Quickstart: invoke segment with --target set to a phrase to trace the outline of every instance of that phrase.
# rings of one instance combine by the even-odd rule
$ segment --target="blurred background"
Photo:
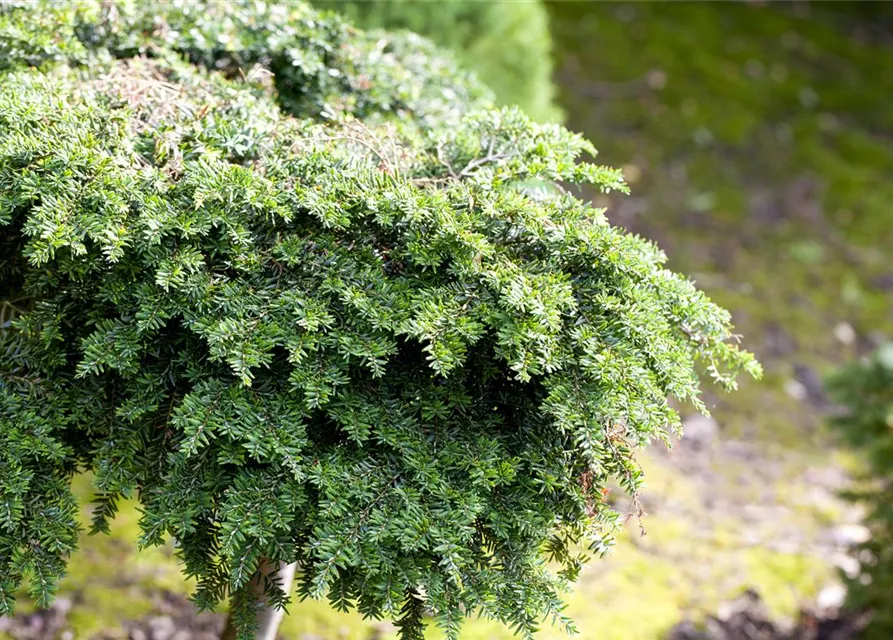
[[[878,621],[893,610],[893,589],[877,577],[884,528],[867,517],[891,502],[888,487],[876,478],[893,454],[871,448],[893,425],[892,399],[873,408],[882,424],[871,439],[854,437],[841,404],[859,411],[866,397],[858,384],[875,382],[881,374],[857,375],[893,331],[893,3],[834,3],[536,2],[372,2],[316,2],[344,14],[363,27],[407,28],[422,33],[448,48],[494,89],[501,103],[520,104],[535,120],[561,122],[595,142],[601,163],[623,167],[633,195],[615,199],[592,195],[613,222],[656,241],[670,256],[670,268],[687,273],[720,304],[732,311],[737,328],[767,370],[763,382],[745,381],[740,393],[706,397],[714,418],[689,417],[685,437],[670,453],[653,448],[643,461],[649,478],[643,522],[632,521],[611,557],[588,566],[569,601],[569,611],[587,640],[636,640],[714,638],[891,638],[893,625],[866,632],[860,606],[873,603]],[[135,553],[138,514],[133,505],[123,509],[110,536],[85,538],[53,610],[37,613],[25,603],[17,620],[0,620],[0,638],[129,638],[144,640],[212,638],[220,622],[212,615],[195,616],[170,548]],[[281,636],[301,640],[360,640],[391,637],[391,627],[331,611],[326,603],[293,604]],[[472,619],[461,636],[473,640],[511,638],[509,629]],[[893,369],[893,352],[881,350],[870,366]],[[849,368],[829,388],[825,378],[850,362]],[[541,639],[566,637],[545,626]],[[868,490],[855,502],[844,492]]]

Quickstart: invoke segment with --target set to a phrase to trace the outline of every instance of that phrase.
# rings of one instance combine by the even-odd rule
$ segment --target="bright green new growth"
[[[832,420],[844,439],[865,454],[867,464],[862,477],[863,487],[850,493],[850,498],[868,507],[867,524],[872,532],[872,539],[860,546],[861,573],[848,582],[848,606],[856,610],[870,609],[873,615],[864,636],[870,640],[889,638],[893,632],[893,472],[893,378],[893,345],[887,344],[869,356],[842,369],[828,382],[828,390],[833,400],[846,409]]]
[[[554,102],[555,92],[552,80],[551,39],[546,8],[539,0],[484,2],[473,0],[454,0],[447,2],[432,0],[411,0],[400,2],[385,0],[314,0],[313,5],[337,11],[356,24],[365,28],[404,29],[429,37],[440,46],[451,50],[465,67],[476,72],[482,81],[491,88],[500,104],[519,106],[536,121],[559,121],[561,116]]]
[[[36,602],[47,605],[77,539],[70,479],[84,469],[95,475],[94,531],[104,531],[120,496],[139,495],[143,546],[175,538],[185,573],[196,578],[195,604],[209,609],[228,596],[244,636],[249,637],[257,606],[247,586],[262,560],[300,563],[299,595],[329,598],[334,606],[397,619],[404,638],[420,638],[428,617],[456,638],[462,616],[476,612],[502,621],[529,637],[545,616],[564,621],[559,594],[590,554],[605,549],[617,518],[602,490],[614,478],[633,495],[642,481],[634,451],[680,425],[667,395],[699,404],[696,360],[727,388],[740,368],[758,374],[754,359],[731,343],[729,317],[683,278],[663,269],[664,256],[650,243],[621,231],[570,191],[580,183],[608,190],[625,188],[618,171],[576,161],[591,145],[560,127],[535,125],[517,110],[487,111],[484,92],[415,38],[372,39],[302,6],[182,2],[158,5],[84,4],[4,6],[0,15],[0,244],[0,289],[17,319],[0,336],[0,614],[12,611],[12,595],[26,575]],[[289,597],[268,583],[269,604],[280,605]]]

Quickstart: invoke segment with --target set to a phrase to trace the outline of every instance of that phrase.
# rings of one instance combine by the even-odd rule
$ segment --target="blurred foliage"
[[[90,64],[99,50],[120,58],[159,54],[159,49],[169,49],[197,64],[230,77],[255,71],[254,81],[273,80],[279,104],[290,115],[328,120],[344,114],[368,121],[396,119],[424,128],[455,121],[469,110],[490,104],[491,92],[456,64],[454,59],[429,41],[411,33],[371,35],[354,28],[335,14],[322,15],[305,2],[276,3],[224,2],[173,2],[160,6],[131,0],[113,3],[91,2],[33,2],[14,0],[0,5],[0,71],[65,62]],[[19,17],[24,8],[35,9],[26,22]]]
[[[828,388],[833,400],[841,405],[843,412],[832,419],[832,423],[842,438],[862,452],[865,465],[860,472],[861,486],[847,494],[851,499],[869,508],[866,522],[873,536],[857,549],[862,571],[848,582],[848,606],[857,609],[871,609],[873,617],[865,636],[866,640],[884,640],[893,637],[893,344],[887,344],[861,360],[844,368],[829,379]]]
[[[850,0],[828,0],[811,3],[809,10],[814,13],[822,15],[822,19],[832,21],[837,24],[842,24],[853,30],[853,35],[860,39],[873,39],[880,42],[885,41],[889,44],[893,35],[893,3],[880,1],[876,2],[854,2]]]
[[[407,29],[430,38],[439,45],[452,50],[465,68],[475,71],[483,82],[493,90],[500,105],[519,105],[533,119],[544,122],[561,120],[560,112],[554,101],[554,89],[551,76],[551,40],[546,9],[540,0],[453,1],[423,0],[394,1],[384,0],[317,0],[313,3],[318,7],[336,10],[363,28]]]

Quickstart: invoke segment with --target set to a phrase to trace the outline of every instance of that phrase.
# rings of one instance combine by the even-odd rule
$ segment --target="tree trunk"
[[[262,603],[264,599],[264,578],[272,574],[276,575],[281,589],[287,593],[290,591],[294,579],[297,563],[292,563],[287,565],[283,563],[275,564],[263,561],[257,575],[252,581],[250,586],[251,590],[257,597],[258,602]],[[275,640],[277,632],[285,613],[283,609],[274,608],[263,605],[258,611],[258,626],[255,636],[255,640]],[[236,631],[231,614],[227,619],[225,628],[221,636],[221,640],[236,640]]]

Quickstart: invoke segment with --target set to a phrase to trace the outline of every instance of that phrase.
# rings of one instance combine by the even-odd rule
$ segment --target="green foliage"
[[[870,356],[843,369],[828,382],[828,389],[833,399],[846,409],[842,414],[834,418],[833,422],[848,443],[852,444],[865,454],[864,487],[849,494],[852,499],[868,507],[867,524],[872,532],[872,538],[860,546],[861,574],[848,582],[848,605],[856,609],[869,608],[874,613],[865,637],[870,640],[888,638],[893,634],[893,431],[893,345],[888,344],[880,348]]]
[[[464,0],[441,2],[430,0],[411,0],[400,2],[381,0],[314,0],[315,6],[336,10],[364,28],[405,29],[427,36],[439,45],[452,50],[464,67],[475,71],[483,82],[493,90],[500,105],[519,105],[533,119],[544,122],[560,120],[560,113],[554,102],[554,88],[552,83],[551,42],[547,12],[540,0],[483,2]]]
[[[92,470],[96,497],[93,531],[105,531],[120,499],[139,497],[143,547],[175,538],[186,575],[196,578],[195,603],[208,609],[228,597],[245,636],[251,627],[250,582],[263,562],[299,562],[299,593],[371,616],[398,618],[403,638],[418,638],[429,618],[455,638],[463,615],[478,611],[530,636],[544,617],[565,622],[560,593],[590,554],[605,550],[618,517],[602,491],[613,478],[634,495],[643,481],[635,450],[680,425],[667,396],[700,405],[695,363],[702,360],[714,380],[731,389],[739,369],[758,374],[759,366],[732,342],[728,315],[681,277],[666,270],[659,249],[608,224],[603,214],[566,191],[576,185],[624,191],[619,171],[577,161],[592,145],[558,126],[534,124],[517,109],[491,110],[481,89],[413,36],[368,37],[302,6],[183,2],[164,6],[115,4],[5,5],[0,14],[0,50],[6,53],[0,84],[0,288],[15,305],[15,318],[0,338],[0,614],[12,611],[12,594],[26,575],[37,602],[47,603],[77,541],[76,505],[69,486],[77,471]],[[271,605],[288,599],[269,584]]]

